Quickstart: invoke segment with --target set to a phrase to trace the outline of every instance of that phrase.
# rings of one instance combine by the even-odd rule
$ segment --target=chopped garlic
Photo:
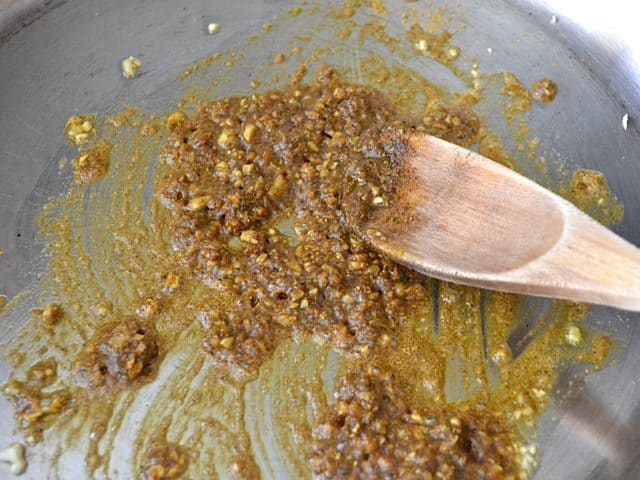
[[[551,18],[550,23],[553,24],[557,24],[558,22],[558,17],[554,15]]]
[[[243,133],[243,138],[244,138],[246,142],[251,143],[253,140],[255,136],[257,129],[255,125],[251,123],[247,123],[244,128]],[[243,169],[244,171],[244,166]]]
[[[166,276],[164,284],[165,288],[169,290],[173,290],[177,289],[180,285],[180,277],[174,273],[170,273]]]
[[[43,322],[46,326],[50,327],[57,323],[63,314],[62,309],[59,304],[51,303],[46,305],[42,313],[41,317]]]
[[[182,123],[187,119],[187,115],[183,112],[181,111],[175,111],[167,117],[166,122],[168,127],[171,128],[175,127]]]
[[[219,24],[215,23],[209,23],[207,27],[208,34],[211,35],[212,35],[218,32],[219,28]]]
[[[532,392],[535,397],[539,399],[542,399],[548,393],[544,390],[536,388],[532,388]]]
[[[130,56],[122,61],[122,70],[124,78],[133,78],[136,74],[137,70],[142,66],[142,61],[136,57]]]
[[[25,447],[19,443],[12,443],[0,452],[0,462],[6,463],[10,465],[10,469],[13,474],[18,475],[22,474],[26,470]]]
[[[427,49],[427,44],[426,40],[423,39],[416,42],[415,47],[417,50],[422,51],[426,51]]]
[[[72,115],[67,121],[64,128],[65,136],[76,145],[81,145],[88,142],[92,136],[96,136],[96,131],[92,120],[94,116],[88,115]]]
[[[582,341],[582,334],[580,328],[574,325],[570,325],[567,329],[565,335],[565,342],[574,347],[579,345]]]
[[[240,239],[243,242],[247,243],[258,244],[259,242],[257,238],[257,234],[256,231],[252,230],[245,230],[241,232]]]
[[[206,208],[212,197],[205,195],[204,196],[200,196],[192,198],[189,202],[187,206],[187,210],[194,211],[198,211],[202,210]]]
[[[627,130],[628,126],[629,117],[627,113],[625,113],[622,118],[622,125],[624,130]]]

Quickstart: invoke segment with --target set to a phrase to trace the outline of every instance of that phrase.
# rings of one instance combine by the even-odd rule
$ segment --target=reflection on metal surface
[[[611,94],[632,112],[631,117],[638,117],[640,112],[640,34],[635,17],[633,3],[626,0],[612,0],[605,3],[592,1],[570,0],[517,0],[525,9],[535,11],[538,16],[549,18],[554,14],[558,20],[553,27],[557,30],[557,34],[585,64],[587,68],[601,81],[606,84]]]
[[[565,424],[575,433],[577,442],[581,444],[585,451],[593,452],[606,458],[610,469],[611,473],[617,477],[629,467],[630,463],[634,458],[635,448],[632,443],[633,437],[633,429],[628,425],[618,425],[614,419],[607,416],[606,402],[587,388],[581,392],[580,397],[565,406],[565,414],[561,422]]]

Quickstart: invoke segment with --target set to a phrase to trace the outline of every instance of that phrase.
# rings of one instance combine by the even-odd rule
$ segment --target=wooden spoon
[[[398,189],[389,207],[375,212],[356,229],[373,247],[400,263],[425,274],[441,279],[479,287],[516,293],[560,298],[612,306],[623,309],[640,311],[640,250],[601,225],[567,201],[511,170],[478,154],[432,136],[415,134],[409,137]]]

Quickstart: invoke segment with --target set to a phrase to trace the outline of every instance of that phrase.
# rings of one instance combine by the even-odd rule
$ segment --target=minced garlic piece
[[[130,56],[122,61],[122,70],[124,78],[133,78],[136,74],[137,70],[143,65],[142,61],[138,58]]]
[[[62,316],[62,309],[59,304],[51,303],[46,305],[42,313],[41,317],[44,324],[49,327],[53,326]]]
[[[177,126],[183,122],[187,119],[187,115],[183,112],[178,110],[169,115],[166,120],[167,125],[169,128],[173,128]]]
[[[180,277],[177,275],[173,273],[168,273],[165,279],[164,285],[166,289],[173,290],[177,289],[180,285]]]
[[[237,137],[235,133],[232,129],[228,128],[224,128],[218,137],[217,142],[219,146],[229,149],[235,145],[237,141]]]
[[[88,142],[92,136],[96,136],[96,131],[93,122],[95,117],[91,115],[72,115],[67,121],[64,128],[65,136],[76,145],[81,145]]]
[[[580,328],[574,325],[568,325],[565,335],[565,340],[569,345],[574,346],[578,346],[582,341],[582,334]]]
[[[257,236],[255,231],[253,230],[243,230],[245,231],[241,232],[240,239],[243,242],[247,243],[258,244]]]
[[[6,463],[10,465],[10,470],[14,475],[19,475],[25,472],[27,464],[25,457],[25,446],[19,443],[12,443],[0,452],[0,462]]]
[[[251,143],[253,140],[255,136],[257,129],[257,128],[253,123],[249,123],[244,126],[243,136],[246,142]]]
[[[420,51],[426,51],[427,49],[427,44],[426,40],[422,39],[415,43],[415,48]]]
[[[211,196],[200,196],[192,198],[187,205],[187,209],[191,211],[197,211],[202,210],[207,207],[208,203],[211,199]]]
[[[209,23],[207,27],[208,34],[211,35],[212,35],[218,32],[219,30],[219,24],[215,23]]]

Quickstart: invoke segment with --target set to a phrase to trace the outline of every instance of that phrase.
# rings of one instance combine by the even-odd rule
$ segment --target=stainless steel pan
[[[292,2],[281,0],[194,0],[179,2],[172,0],[0,0],[0,249],[6,252],[0,259],[0,293],[10,296],[36,284],[45,264],[41,244],[35,241],[35,215],[49,197],[63,192],[65,184],[58,173],[57,160],[72,153],[60,134],[64,119],[76,112],[104,111],[116,102],[141,104],[150,109],[164,109],[180,95],[166,88],[167,82],[190,63],[215,51],[232,49],[274,15],[290,8]],[[625,218],[615,231],[636,244],[640,244],[640,135],[640,36],[634,2],[627,0],[591,1],[569,0],[541,1],[461,0],[456,5],[444,0],[429,2],[430,9],[447,4],[468,24],[455,38],[466,54],[480,58],[487,71],[505,69],[517,73],[526,85],[543,76],[555,78],[562,92],[552,108],[531,117],[531,124],[549,158],[556,156],[572,160],[578,165],[603,171],[625,206]],[[540,421],[541,464],[536,478],[591,479],[640,479],[640,317],[603,308],[594,308],[591,322],[612,333],[620,345],[619,362],[598,373],[587,376],[579,392],[570,401],[552,406]],[[119,61],[130,54],[140,56],[144,62],[144,81],[126,82],[119,69]],[[0,398],[0,447],[21,437],[13,428],[12,410],[5,400]],[[19,309],[1,318],[0,339],[10,338],[28,315]],[[46,477],[47,461],[36,448],[30,450],[30,466],[25,478]],[[210,20],[222,25],[219,34],[208,37],[203,31]],[[277,51],[277,45],[266,45],[260,55],[263,60]],[[65,469],[80,478],[84,470],[80,462]],[[7,379],[7,365],[0,365],[0,383]],[[630,118],[628,129],[623,131],[621,120],[626,112]],[[417,9],[428,8],[420,2],[410,4]]]

